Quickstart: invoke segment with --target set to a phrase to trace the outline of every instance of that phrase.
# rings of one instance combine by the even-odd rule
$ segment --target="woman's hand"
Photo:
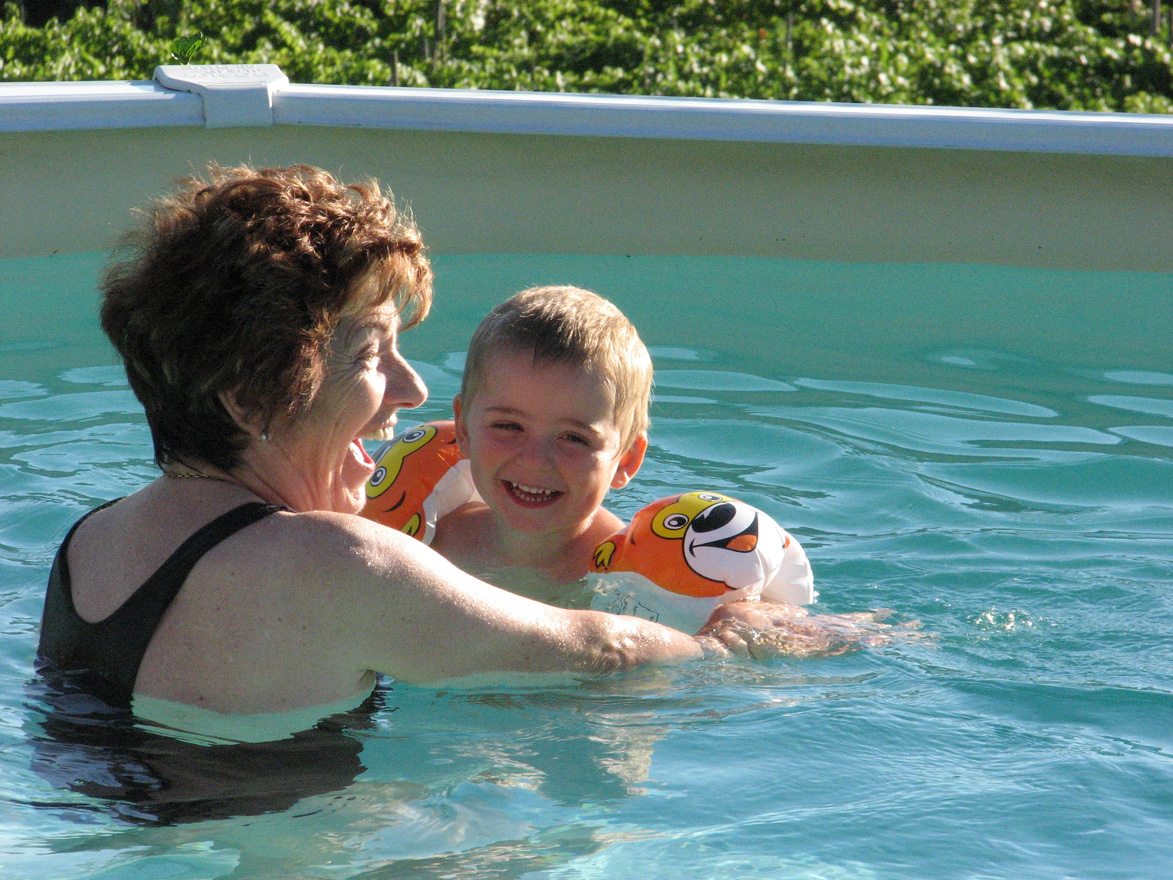
[[[718,606],[707,624],[696,635],[707,657],[736,656],[757,659],[768,659],[780,656],[794,657],[833,656],[862,648],[886,644],[902,636],[908,637],[917,623],[894,626],[882,621],[891,613],[886,611],[868,612],[843,615],[812,615],[800,606],[754,601],[739,601]]]

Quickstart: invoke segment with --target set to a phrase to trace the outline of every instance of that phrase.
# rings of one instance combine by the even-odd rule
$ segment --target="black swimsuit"
[[[110,504],[90,512],[73,526],[58,551],[50,574],[40,634],[39,657],[59,670],[95,673],[110,689],[103,696],[111,702],[128,705],[142,659],[161,620],[195,565],[209,550],[238,531],[283,508],[258,502],[249,502],[227,512],[196,531],[116,610],[101,621],[90,623],[81,618],[74,607],[66,555],[69,542],[78,526],[85,518]]]

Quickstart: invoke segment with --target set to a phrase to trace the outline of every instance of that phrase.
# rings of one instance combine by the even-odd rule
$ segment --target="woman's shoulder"
[[[325,572],[327,576],[342,577],[351,574],[367,578],[377,570],[391,565],[397,568],[426,550],[421,543],[402,533],[359,516],[325,511],[294,512],[287,511],[275,515],[257,532],[256,539],[271,553],[276,549],[294,569],[308,572]]]
[[[283,540],[293,541],[311,551],[320,541],[341,547],[350,546],[389,545],[397,546],[416,542],[407,535],[357,515],[318,510],[305,512],[298,512],[285,510],[273,518],[273,528],[281,533]]]
[[[390,553],[399,543],[396,532],[356,516],[317,511],[299,512],[276,506],[264,505],[244,495],[233,504],[222,499],[192,499],[182,504],[162,493],[142,490],[85,517],[70,540],[70,561],[78,560],[85,568],[97,561],[99,569],[117,571],[129,581],[139,582],[185,544],[201,533],[208,539],[201,542],[209,562],[219,559],[253,571],[259,565],[280,567],[295,571],[312,563],[315,569],[328,562],[342,568],[348,561],[369,555],[376,548],[386,548]]]

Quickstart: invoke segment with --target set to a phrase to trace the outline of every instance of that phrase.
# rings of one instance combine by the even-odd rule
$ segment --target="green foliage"
[[[1168,27],[1153,35],[1148,1],[1130,0],[790,0],[543,0],[518,4],[494,0],[260,0],[109,0],[106,10],[79,7],[68,21],[50,20],[42,29],[23,25],[19,7],[9,1],[0,18],[0,80],[143,79],[176,54],[176,40],[196,32],[207,37],[197,59],[202,63],[276,63],[296,82],[477,88],[1029,108],[1173,112],[1173,64]]]
[[[202,34],[177,37],[171,44],[171,58],[182,64],[191,64],[195,56],[206,42]]]

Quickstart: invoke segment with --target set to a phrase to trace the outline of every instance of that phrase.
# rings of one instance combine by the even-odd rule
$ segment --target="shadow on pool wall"
[[[1173,268],[1173,118],[1142,115],[1008,111],[593,95],[295,85],[273,65],[205,66],[159,68],[154,82],[0,84],[0,184],[8,206],[0,217],[0,257],[107,249],[129,219],[130,210],[169,188],[173,179],[214,161],[259,164],[313,163],[353,180],[374,175],[412,205],[435,253],[719,254],[853,262],[982,263],[1052,268],[1167,271]]]
[[[52,256],[0,260],[0,354],[5,356],[4,379],[12,381],[43,381],[45,376],[64,374],[76,367],[90,368],[99,364],[120,365],[114,351],[98,328],[97,307],[97,284],[107,256],[106,252],[60,254]]]
[[[838,380],[891,382],[937,387],[944,381],[978,393],[1014,393],[1027,401],[1043,390],[1034,363],[1055,363],[1161,371],[1168,370],[1168,340],[1173,334],[1173,309],[1161,307],[1173,289],[1173,276],[1167,273],[1062,271],[986,265],[926,264],[860,264],[723,256],[611,256],[436,255],[437,281],[433,318],[406,334],[402,343],[409,356],[432,363],[463,345],[488,309],[530,284],[572,283],[592,289],[618,303],[651,347],[684,349],[708,370],[730,365],[770,379],[831,378],[811,371],[812,365],[833,363]]]
[[[47,257],[51,274],[75,281],[73,260],[109,249],[131,224],[133,210],[170,189],[174,180],[210,163],[317,164],[351,181],[375,176],[413,210],[437,263],[437,307],[470,331],[487,307],[533,282],[577,283],[612,298],[633,317],[650,344],[737,354],[742,364],[799,377],[811,361],[839,363],[838,377],[928,384],[936,358],[965,358],[997,339],[996,357],[1120,364],[1121,368],[1164,370],[1173,310],[1165,309],[1173,263],[1173,117],[1129,115],[303,85],[290,84],[274,65],[161,68],[151,82],[0,84],[0,272],[20,274],[23,257]],[[28,297],[12,304],[2,344],[27,348],[31,359],[77,354],[39,344],[48,321],[91,321],[97,306],[81,293],[62,302]],[[431,338],[426,325],[404,342],[409,356],[456,347]],[[561,270],[559,277],[529,278],[525,256],[535,254]],[[971,371],[971,390],[985,387],[979,366]]]

